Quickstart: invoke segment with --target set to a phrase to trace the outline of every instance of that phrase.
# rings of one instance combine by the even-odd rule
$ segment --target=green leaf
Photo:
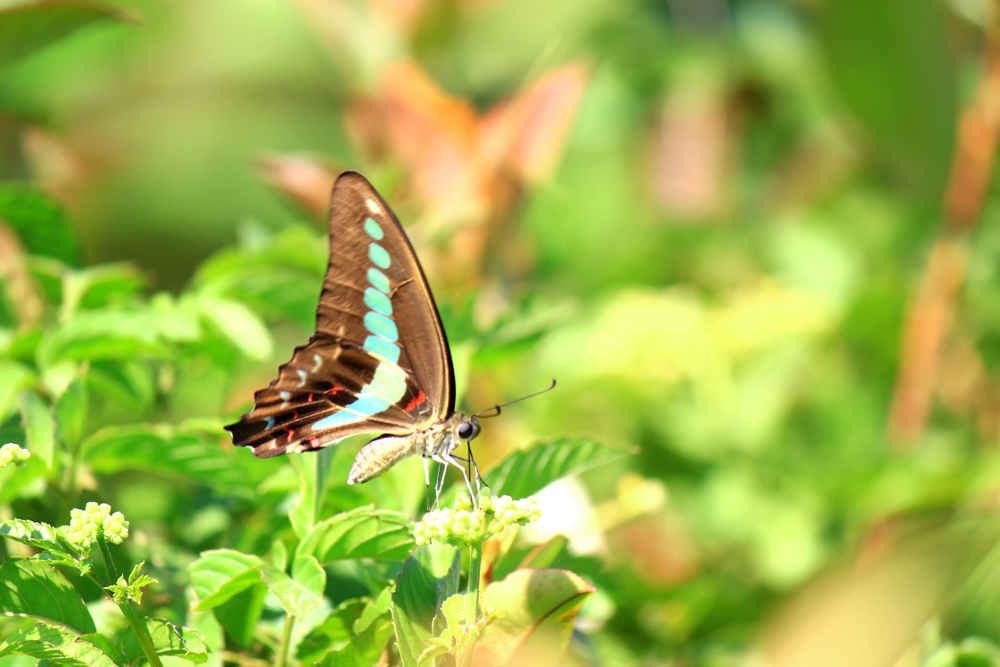
[[[434,635],[434,622],[442,603],[458,590],[460,570],[459,550],[449,545],[433,544],[418,547],[404,565],[392,597],[392,614],[398,650],[404,667],[416,667],[425,647],[425,641]]]
[[[86,425],[87,409],[88,405],[86,389],[82,378],[78,377],[72,381],[58,400],[55,407],[55,418],[58,436],[63,443],[74,449],[81,442]]]
[[[284,572],[287,568],[288,562],[288,549],[284,542],[279,538],[275,538],[271,545],[270,556],[271,566]]]
[[[312,555],[322,564],[342,559],[371,558],[387,560],[403,560],[413,546],[412,525],[405,515],[387,510],[376,510],[370,507],[362,507],[332,517],[314,526],[303,539],[296,553]]]
[[[201,557],[188,567],[198,601],[195,610],[205,610],[219,605],[227,601],[235,595],[261,582],[261,569],[265,564],[260,558],[233,550],[223,549],[203,552]]]
[[[516,569],[536,569],[549,567],[564,551],[568,545],[569,539],[562,535],[556,535],[544,543],[538,545],[529,552],[518,565]]]
[[[24,391],[20,396],[20,406],[28,444],[33,456],[37,456],[46,463],[50,472],[53,468],[54,458],[56,453],[55,444],[55,424],[53,418],[52,410],[35,391]]]
[[[16,405],[18,396],[21,390],[33,384],[33,377],[31,372],[27,367],[7,359],[0,359],[0,423],[4,422],[14,409]]]
[[[145,287],[145,280],[136,267],[126,263],[102,264],[73,271],[71,274],[74,285],[72,289],[77,306],[86,309],[96,309],[129,302],[134,297],[140,294]]]
[[[60,572],[50,565],[38,561],[7,557],[0,565],[0,612],[13,615],[30,616],[47,619],[85,633],[94,633],[96,629],[93,619],[79,594]]]
[[[129,360],[144,355],[164,357],[169,349],[161,330],[163,324],[160,317],[148,310],[129,310],[109,307],[98,310],[76,312],[73,317],[45,334],[38,348],[38,364],[45,369],[62,361],[104,360],[108,359]]]
[[[116,665],[126,665],[127,659],[113,640],[106,636],[98,633],[81,634],[78,639],[92,644],[113,660]]]
[[[107,427],[88,437],[81,447],[82,459],[88,463],[92,471],[100,473],[118,473],[124,470],[143,470],[161,475],[167,474],[182,478],[195,479],[215,486],[226,485],[254,489],[256,480],[250,479],[233,463],[233,458],[200,431],[189,431],[171,426],[136,424],[125,426]]]
[[[491,485],[490,492],[496,495],[508,495],[516,499],[524,498],[537,492],[556,480],[629,455],[628,451],[607,446],[586,438],[567,438],[537,445],[529,449],[514,452],[486,475]]]
[[[344,646],[349,640],[360,632],[356,624],[364,611],[368,608],[370,601],[365,598],[358,598],[345,601],[336,607],[323,623],[313,628],[300,643],[297,652],[297,657],[302,664],[311,664],[318,660],[329,650],[335,650]]]
[[[957,105],[956,65],[951,53],[946,7],[940,3],[905,0],[838,0],[824,5],[820,13],[830,75],[844,102],[867,128],[869,136],[888,154],[889,161],[911,180],[911,196],[935,205],[940,201],[945,185],[954,139]]]
[[[144,619],[153,643],[154,650],[158,655],[179,657],[197,663],[201,663],[207,660],[208,654],[205,638],[197,631],[181,626],[177,626],[162,618],[152,617]],[[140,645],[133,632],[126,632],[122,641],[122,649],[128,660],[134,663],[143,658],[144,654]]]
[[[356,635],[342,648],[327,652],[315,665],[322,667],[369,667],[377,662],[392,635],[393,624],[389,621],[374,625],[363,632]]]
[[[383,616],[389,613],[391,606],[393,586],[389,586],[384,589],[376,598],[367,602],[353,626],[353,633],[359,633],[369,628],[371,624]]]
[[[263,360],[270,358],[273,351],[273,340],[267,328],[257,315],[241,303],[208,295],[200,295],[197,302],[202,316],[214,325],[228,341],[250,359]]]
[[[225,633],[245,649],[250,649],[255,641],[254,634],[263,612],[265,599],[268,594],[268,587],[261,582],[236,594],[224,603],[212,609],[216,620],[225,629]]]
[[[43,48],[76,30],[97,21],[112,18],[124,19],[125,15],[114,7],[95,2],[78,0],[62,0],[58,3],[44,0],[4,0],[0,5],[0,75],[17,61]]]
[[[315,526],[316,518],[316,466],[321,465],[321,458],[316,456],[305,457],[293,454],[289,459],[299,479],[299,494],[289,515],[290,522],[297,536],[301,539]]]
[[[0,217],[14,230],[27,253],[31,255],[55,258],[68,265],[75,265],[79,262],[80,250],[75,231],[69,223],[62,208],[34,184],[19,182],[7,182],[0,185]],[[0,63],[0,72],[5,67]],[[0,26],[0,35],[4,29]]]
[[[42,660],[49,660],[57,664],[92,667],[115,667],[115,662],[99,648],[67,628],[43,623],[37,623],[26,628],[16,630],[0,646],[0,656],[15,654],[23,654]]]
[[[326,574],[314,557],[307,555],[298,555],[294,563],[295,577],[290,577],[282,571],[268,565],[261,567],[261,574],[269,589],[274,593],[282,607],[290,615],[299,618],[304,618],[322,602],[326,579]]]
[[[50,552],[70,560],[82,557],[82,554],[64,540],[59,537],[55,528],[49,524],[20,519],[15,519],[0,524],[0,536],[9,538],[43,551]]]
[[[568,644],[577,611],[595,589],[583,579],[568,571],[552,569],[529,570],[524,569],[516,571],[504,579],[487,587],[481,598],[481,607],[485,610],[503,611],[503,615],[485,628],[474,648],[473,662],[479,664],[519,664],[518,656],[530,656],[535,651],[548,656],[561,654]],[[538,642],[542,648],[533,648],[533,642]]]

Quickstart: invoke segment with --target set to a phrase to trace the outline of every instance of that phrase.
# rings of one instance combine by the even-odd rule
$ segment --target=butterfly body
[[[428,429],[404,436],[396,436],[388,435],[372,440],[359,451],[348,477],[348,484],[363,483],[379,475],[400,460],[419,453],[425,460],[430,459],[448,465],[455,461],[452,455],[459,445],[472,439],[479,433],[480,427],[478,419],[459,413],[454,413],[446,420],[433,425]]]
[[[235,445],[250,447],[258,458],[316,450],[357,434],[382,434],[359,452],[348,481],[355,484],[376,477],[397,461],[414,454],[461,468],[452,454],[461,442],[471,440],[480,431],[477,419],[454,412],[454,374],[448,344],[434,301],[412,246],[391,210],[366,179],[353,171],[340,175],[333,189],[329,222],[330,259],[318,305],[316,331],[306,345],[295,349],[290,361],[279,368],[278,377],[266,388],[256,392],[254,408],[228,427]]]

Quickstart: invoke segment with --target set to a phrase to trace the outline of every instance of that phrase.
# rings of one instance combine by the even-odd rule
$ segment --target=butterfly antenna
[[[545,393],[555,388],[556,384],[556,380],[554,378],[551,385],[545,389],[502,404],[496,405],[485,409],[473,415],[478,418],[492,418],[500,415],[503,408],[522,401]],[[494,409],[496,413],[490,414],[484,414]]]

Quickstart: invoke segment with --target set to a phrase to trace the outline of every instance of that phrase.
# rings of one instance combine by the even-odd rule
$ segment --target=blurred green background
[[[994,549],[1000,466],[1000,227],[996,195],[972,202],[978,223],[957,230],[942,214],[961,110],[978,100],[989,76],[989,37],[997,8],[991,0],[185,0],[68,5],[76,14],[57,14],[43,3],[1,0],[0,10],[0,213],[28,251],[80,266],[129,261],[149,292],[179,292],[246,270],[226,287],[272,327],[224,371],[190,364],[171,380],[170,399],[139,416],[110,409],[92,424],[234,418],[309,333],[325,259],[323,199],[340,169],[357,169],[372,179],[413,235],[451,338],[465,405],[474,411],[560,381],[558,389],[488,422],[477,455],[486,463],[539,439],[581,433],[636,454],[543,493],[546,520],[525,539],[567,534],[571,553],[563,564],[597,584],[572,649],[580,665],[835,665],[1000,664],[1000,567]],[[248,509],[201,479],[186,498],[147,470],[141,493],[126,474],[98,476],[99,497],[193,549],[253,543],[228,517]],[[219,521],[194,538],[178,522],[192,513]],[[946,260],[944,288],[927,262],[938,243]],[[57,233],[39,224],[41,208],[73,230]],[[907,357],[905,341],[930,339],[930,352]],[[262,476],[286,464],[258,461]]]

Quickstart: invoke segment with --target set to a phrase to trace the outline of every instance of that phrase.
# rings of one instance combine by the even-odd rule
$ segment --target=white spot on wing
[[[374,199],[367,199],[365,203],[370,211],[374,214],[380,213],[380,209],[378,205]]]

